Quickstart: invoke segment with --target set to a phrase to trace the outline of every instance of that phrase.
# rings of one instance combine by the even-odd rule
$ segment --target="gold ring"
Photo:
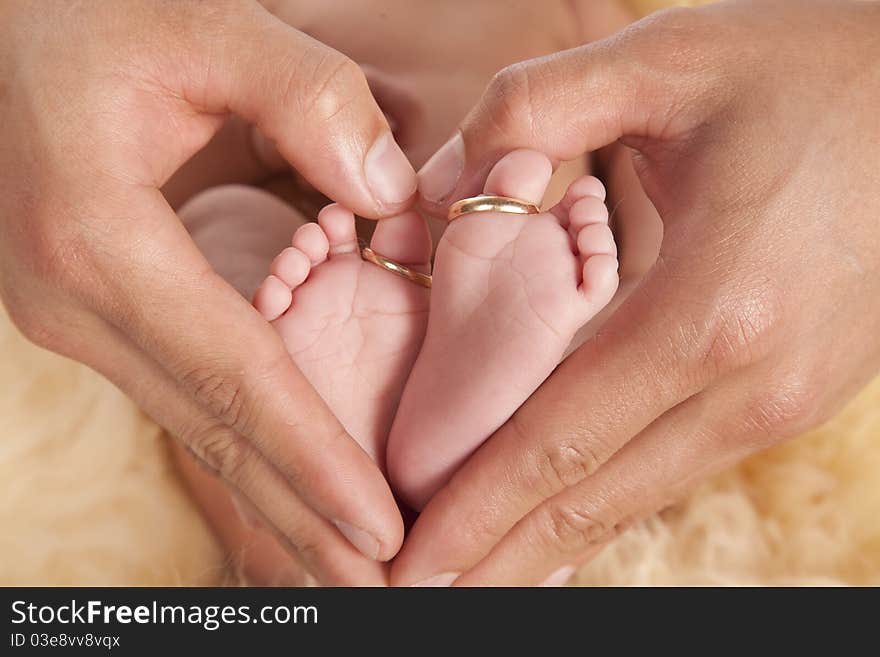
[[[449,207],[447,219],[450,222],[465,214],[471,213],[492,211],[515,214],[536,214],[540,212],[539,207],[533,203],[512,197],[483,194],[473,197],[463,199],[454,203]]]
[[[432,288],[432,276],[414,270],[406,266],[389,259],[377,253],[368,247],[362,249],[361,255],[363,260],[370,262],[426,288]]]

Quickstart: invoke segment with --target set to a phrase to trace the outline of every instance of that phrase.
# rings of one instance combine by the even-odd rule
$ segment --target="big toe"
[[[378,220],[370,245],[375,252],[389,259],[405,264],[419,267],[424,269],[430,261],[432,246],[430,233],[426,222],[416,211],[411,210],[398,215]]]
[[[487,178],[484,190],[486,194],[509,196],[521,199],[535,204],[540,205],[552,175],[552,165],[547,156],[540,152],[524,149],[520,149],[507,154],[495,164]]]

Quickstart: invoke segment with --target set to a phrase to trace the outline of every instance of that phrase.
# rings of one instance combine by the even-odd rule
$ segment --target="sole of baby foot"
[[[353,213],[333,204],[320,212],[317,224],[306,224],[295,233],[291,244],[272,262],[269,275],[254,296],[254,306],[274,325],[286,345],[293,360],[350,433],[380,466],[384,465],[386,439],[405,382],[422,342],[427,320],[429,290],[361,258]],[[431,245],[426,223],[415,211],[379,221],[370,246],[384,256],[420,272],[429,272]]]
[[[401,399],[388,444],[388,473],[399,495],[414,508],[421,509],[472,452],[500,427],[555,369],[576,332],[611,300],[617,287],[617,250],[609,227],[604,188],[596,178],[586,176],[573,182],[559,205],[533,216],[483,211],[462,216],[451,223],[437,248],[428,326],[426,338]],[[523,150],[508,154],[495,165],[486,182],[485,193],[516,197],[539,204],[551,175],[550,161],[540,153]]]
[[[206,224],[192,235],[218,272],[233,263],[234,282],[247,281],[247,287],[238,290],[253,297],[257,309],[278,329],[301,368],[334,412],[339,415],[350,432],[380,464],[384,461],[385,438],[398,397],[424,334],[429,292],[376,266],[361,262],[353,215],[337,205],[321,211],[318,224],[306,223],[297,213],[270,195],[247,188],[224,188],[206,192],[205,204],[181,211],[185,222]],[[252,585],[300,585],[309,581],[306,572],[269,531],[245,520],[222,482],[197,468],[190,455],[173,445],[183,478],[228,555],[226,562],[234,577]],[[381,221],[374,233],[372,248],[421,271],[426,271],[432,246],[423,221],[417,215],[407,214]],[[343,330],[340,317],[363,325],[364,348],[354,341],[357,325]],[[386,327],[379,339],[366,338],[374,321]],[[386,353],[367,349],[367,344],[391,346]],[[338,328],[339,343],[321,332]],[[264,222],[271,219],[276,230],[262,230]],[[360,406],[368,399],[376,400],[375,406]],[[231,235],[233,239],[220,243],[221,235]],[[260,228],[254,228],[254,217],[260,218]]]

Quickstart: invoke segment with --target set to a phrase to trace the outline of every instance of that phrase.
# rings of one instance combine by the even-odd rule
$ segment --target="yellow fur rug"
[[[0,311],[0,581],[0,585],[106,585],[213,584],[234,581],[234,576],[200,515],[177,480],[158,428],[116,389],[86,368],[27,345]],[[677,507],[632,528],[576,576],[579,584],[880,584],[880,378],[835,419],[807,436],[755,457],[710,482]],[[644,0],[636,3],[644,12],[667,3]]]

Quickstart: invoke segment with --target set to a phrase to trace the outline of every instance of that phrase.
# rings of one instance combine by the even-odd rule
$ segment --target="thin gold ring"
[[[450,223],[464,214],[491,211],[515,214],[538,214],[540,210],[538,206],[530,202],[512,197],[483,194],[473,197],[463,199],[454,203],[449,207],[447,219]]]
[[[432,288],[432,276],[412,269],[377,253],[369,247],[362,248],[361,255],[363,260],[370,262],[426,288]]]

